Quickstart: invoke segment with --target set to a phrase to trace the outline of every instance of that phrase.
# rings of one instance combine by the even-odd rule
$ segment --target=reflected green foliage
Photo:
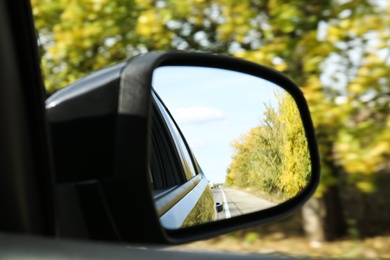
[[[181,228],[188,227],[201,224],[210,222],[215,220],[215,212],[214,198],[211,189],[208,187],[206,187],[203,193],[193,209],[189,215],[187,216],[182,225]]]
[[[299,115],[299,111],[293,98],[289,94],[279,96],[280,105],[279,106],[280,124],[284,126],[283,133],[283,137],[282,156],[283,160],[281,166],[281,174],[279,186],[288,197],[293,197],[305,188],[310,180],[311,174],[311,164],[307,141],[301,120]]]
[[[243,189],[250,188],[254,190],[260,190],[267,194],[283,200],[288,199],[293,197],[305,188],[310,179],[311,169],[310,157],[305,134],[299,112],[294,100],[287,92],[274,93],[278,101],[278,107],[275,108],[270,105],[265,104],[266,108],[262,124],[255,128],[252,128],[249,132],[231,144],[235,151],[232,157],[232,161],[227,172],[226,183],[231,186],[236,186]]]

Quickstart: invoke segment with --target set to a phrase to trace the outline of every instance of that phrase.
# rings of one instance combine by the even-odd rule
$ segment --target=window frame
[[[177,168],[179,172],[181,183],[179,184],[184,184],[201,173],[200,168],[185,138],[173,117],[169,110],[161,99],[156,92],[152,89],[153,117],[153,123],[152,130],[160,133],[161,137],[165,137],[166,142],[164,143],[168,144],[167,150],[170,150],[172,156],[168,156],[171,162],[161,160],[162,164],[166,164],[169,163]],[[191,160],[187,162],[192,169],[194,174],[186,174],[186,171],[184,163],[187,157]],[[152,133],[152,137],[154,141],[158,143],[156,139],[155,133]],[[178,143],[181,139],[182,145]],[[168,118],[171,122],[166,122]],[[161,154],[161,150],[156,153]],[[170,128],[175,128],[176,132],[172,129]],[[187,156],[183,154],[187,152]],[[166,175],[166,171],[162,174]],[[170,123],[174,125],[169,126]],[[185,148],[185,151],[181,150]]]
[[[152,120],[151,143],[152,147],[151,162],[151,173],[153,184],[154,190],[158,190],[160,191],[185,183],[185,179],[184,174],[181,170],[180,163],[177,159],[177,152],[175,148],[169,135],[167,127],[164,125],[163,120],[158,114],[158,109],[154,105],[153,110]],[[166,174],[169,172],[170,174]]]

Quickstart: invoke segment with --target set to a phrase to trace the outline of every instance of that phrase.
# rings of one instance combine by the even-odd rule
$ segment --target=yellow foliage
[[[344,29],[345,30],[351,29],[350,28],[352,25],[352,21],[348,19],[346,19],[342,20],[339,24],[340,28]]]
[[[287,63],[284,62],[275,66],[275,69],[282,72],[282,71],[286,70],[287,67]]]
[[[334,26],[334,25],[328,28],[327,36],[327,40],[332,43],[334,43],[340,40],[341,36],[342,35],[344,31],[340,28],[338,26]]]
[[[358,182],[356,185],[359,189],[367,193],[369,193],[375,191],[375,187],[374,187],[373,183],[369,182]]]
[[[153,8],[153,0],[135,0],[135,1],[138,7],[139,6],[141,8]]]

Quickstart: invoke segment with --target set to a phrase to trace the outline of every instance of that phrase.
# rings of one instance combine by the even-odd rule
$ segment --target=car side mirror
[[[196,240],[271,221],[284,217],[300,207],[314,193],[319,181],[319,159],[313,126],[306,102],[299,88],[290,80],[275,70],[246,61],[230,57],[201,53],[167,52],[141,55],[128,61],[92,74],[49,98],[46,103],[51,129],[59,192],[66,195],[60,197],[73,197],[62,188],[65,183],[84,187],[90,185],[91,195],[86,196],[85,203],[89,200],[99,200],[103,206],[94,208],[95,216],[106,215],[105,224],[108,228],[101,231],[100,238],[110,234],[124,241],[155,243],[181,243]],[[171,112],[171,105],[158,95],[166,85],[171,88],[171,96],[175,95],[174,89],[183,88],[189,81],[193,88],[217,87],[228,92],[229,88],[251,93],[252,89],[260,90],[255,96],[261,109],[252,113],[261,120],[260,115],[266,113],[274,117],[274,121],[268,118],[267,125],[271,126],[281,122],[283,107],[289,106],[290,117],[285,119],[278,129],[266,132],[266,123],[257,125],[256,140],[263,138],[263,144],[257,148],[265,149],[266,135],[280,135],[284,149],[304,155],[305,169],[293,166],[300,161],[290,159],[285,161],[292,173],[284,182],[301,182],[289,196],[286,190],[284,199],[272,206],[251,210],[233,217],[227,217],[228,202],[224,199],[222,193],[228,184],[220,183],[214,187],[213,182],[207,179],[208,173],[202,171],[202,164],[192,150]],[[257,157],[250,162],[257,163],[262,170],[267,170],[264,158]],[[299,151],[294,141],[298,136],[302,147]],[[209,206],[200,207],[197,211],[191,210],[200,204]],[[231,187],[236,189],[240,186],[233,183]],[[280,160],[273,163],[284,165]],[[241,102],[249,101],[246,96]],[[267,89],[267,94],[261,91]]]

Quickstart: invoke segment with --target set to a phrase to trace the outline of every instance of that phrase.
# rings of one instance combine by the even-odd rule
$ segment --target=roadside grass
[[[390,233],[376,236],[360,238],[352,232],[347,236],[335,241],[329,242],[311,242],[306,239],[301,228],[300,217],[298,213],[283,220],[269,224],[246,229],[209,239],[195,242],[175,247],[178,250],[223,252],[246,253],[252,253],[278,255],[298,257],[319,258],[372,259],[390,258]]]
[[[319,243],[310,243],[303,237],[298,236],[292,237],[287,237],[281,233],[277,233],[262,236],[258,236],[253,240],[251,234],[246,238],[242,239],[232,235],[226,235],[216,238],[196,242],[181,246],[180,249],[195,251],[199,250],[217,252],[229,252],[252,253],[279,255],[286,255],[294,257],[327,258],[342,258],[367,259],[390,258],[390,236],[381,236],[369,238],[361,240],[357,240],[346,238],[331,242]]]

